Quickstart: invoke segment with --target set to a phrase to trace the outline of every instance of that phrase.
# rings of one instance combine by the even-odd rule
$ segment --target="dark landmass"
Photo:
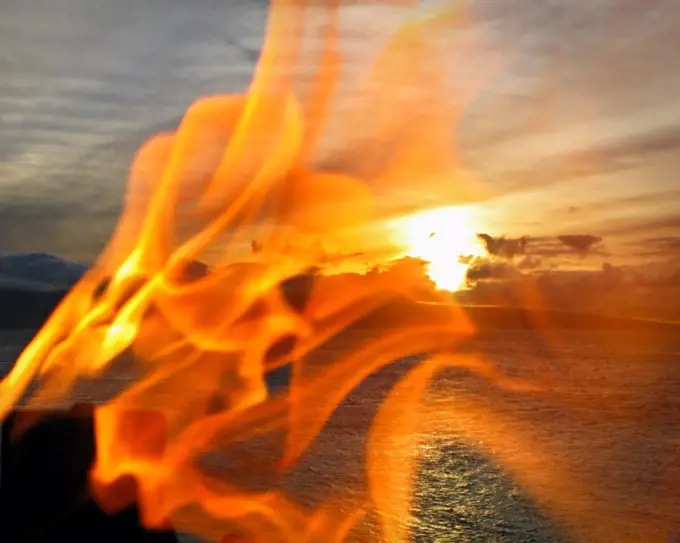
[[[599,314],[564,311],[549,309],[530,309],[514,307],[480,306],[463,306],[456,312],[463,326],[471,327],[475,330],[537,330],[550,329],[573,330],[644,330],[680,333],[680,323],[612,316]],[[31,330],[40,328],[68,291],[63,290],[39,291],[5,289],[0,288],[0,330]],[[406,316],[418,319],[445,315],[450,309],[443,304],[423,303],[416,304],[406,300],[398,300],[379,309],[360,320],[355,326],[361,328],[384,328],[394,321],[395,316]],[[293,306],[299,309],[303,306],[308,294],[308,288],[302,288],[299,297],[296,293],[296,289],[286,289],[286,297]]]
[[[0,329],[7,330],[30,330],[40,328],[66,294],[67,290],[37,291],[13,289],[0,289]]]

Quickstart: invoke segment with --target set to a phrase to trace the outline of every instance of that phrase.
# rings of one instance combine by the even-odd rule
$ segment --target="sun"
[[[473,259],[482,256],[483,250],[476,235],[479,230],[476,226],[474,208],[459,206],[448,206],[422,211],[395,219],[391,226],[397,244],[403,248],[402,256],[418,257],[427,262],[427,271],[430,278],[436,285],[439,290],[456,291],[465,286],[468,266]]]

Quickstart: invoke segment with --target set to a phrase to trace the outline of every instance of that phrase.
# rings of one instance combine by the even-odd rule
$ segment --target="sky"
[[[680,268],[680,152],[680,67],[675,56],[680,44],[676,23],[680,18],[680,3],[663,0],[542,0],[477,0],[472,3],[471,32],[483,37],[483,51],[458,60],[457,71],[463,80],[488,58],[501,57],[503,61],[475,96],[458,128],[461,157],[466,168],[491,191],[486,200],[479,204],[475,229],[492,236],[530,237],[529,264],[538,269],[603,269],[610,266],[669,276]],[[246,89],[263,36],[267,4],[263,1],[184,0],[5,0],[0,29],[0,252],[42,251],[85,262],[92,260],[107,241],[120,211],[129,163],[138,145],[155,132],[174,128],[187,106],[198,96]],[[370,55],[369,39],[381,25],[385,16],[364,9],[351,19],[354,59],[359,63]],[[602,238],[587,255],[557,240],[564,234]],[[417,184],[412,194],[428,190]]]

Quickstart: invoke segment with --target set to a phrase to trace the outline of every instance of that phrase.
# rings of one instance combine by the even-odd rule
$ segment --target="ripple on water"
[[[420,450],[420,463],[415,492],[413,536],[417,543],[435,542],[504,543],[557,543],[563,541],[554,525],[539,509],[529,496],[518,487],[509,475],[473,447],[454,442],[436,442],[423,445]]]

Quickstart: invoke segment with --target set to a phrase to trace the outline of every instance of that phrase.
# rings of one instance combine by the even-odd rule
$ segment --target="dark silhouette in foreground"
[[[35,421],[36,411],[15,411],[3,422],[2,433],[0,487],[0,525],[2,529],[2,540],[14,543],[42,543],[53,542],[86,543],[175,543],[179,540],[173,532],[156,532],[143,529],[139,522],[137,508],[133,506],[111,515],[102,510],[90,495],[88,487],[88,474],[95,456],[93,409],[92,405],[77,405],[70,411],[40,412],[41,417]],[[29,420],[36,423],[27,427]]]

